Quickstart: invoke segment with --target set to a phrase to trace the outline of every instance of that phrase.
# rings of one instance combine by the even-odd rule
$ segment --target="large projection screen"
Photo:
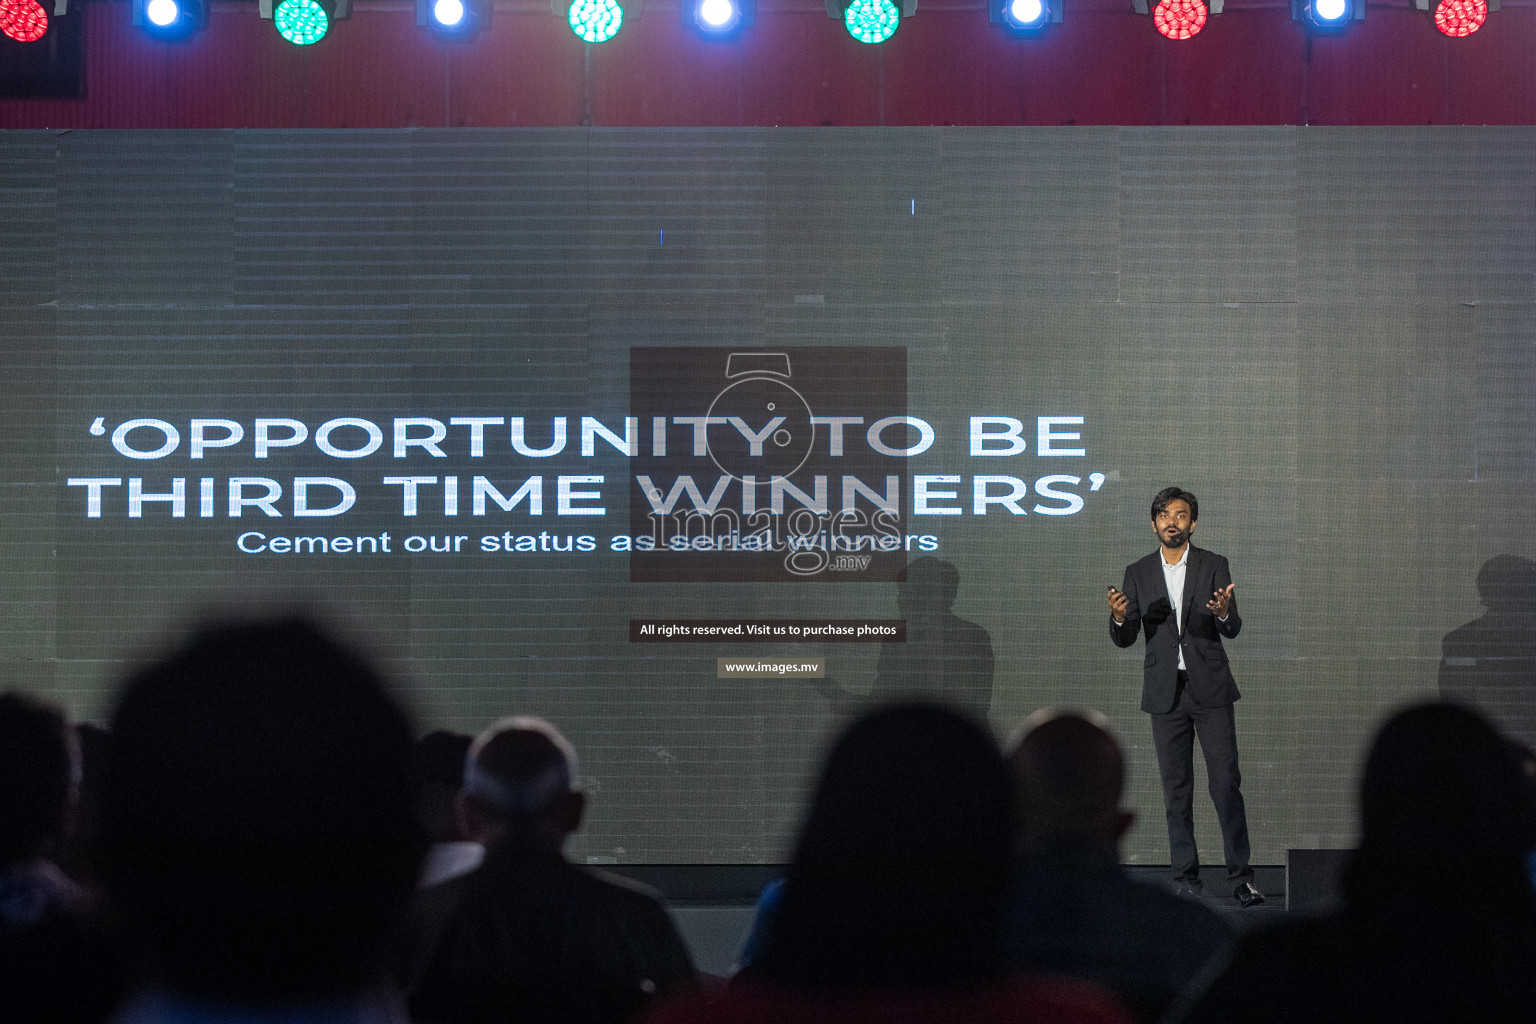
[[[1386,710],[1443,691],[1482,702],[1512,731],[1532,740],[1536,131],[1524,129],[936,129],[19,132],[0,135],[1,338],[0,559],[5,685],[34,689],[100,720],[126,667],[205,609],[309,603],[361,630],[395,669],[423,726],[473,731],[509,712],[550,717],[579,747],[592,812],[571,853],[596,863],[759,863],[782,859],[823,744],[866,700],[947,671],[945,695],[983,708],[1000,738],[1040,706],[1102,709],[1128,747],[1131,863],[1167,863],[1160,793],[1140,687],[1143,651],[1112,646],[1103,591],[1154,544],[1148,503],[1168,483],[1200,497],[1196,542],[1229,557],[1245,627],[1228,648],[1240,688],[1239,739],[1255,862],[1280,863],[1287,847],[1342,846],[1354,839],[1353,780],[1363,745]],[[820,677],[727,672],[725,658],[819,665]],[[1195,810],[1202,850],[1219,862],[1220,832],[1203,797]],[[943,611],[942,567],[903,568],[924,555],[955,567],[954,608]]]

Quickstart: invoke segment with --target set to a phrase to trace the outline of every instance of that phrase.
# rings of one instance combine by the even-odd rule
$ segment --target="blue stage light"
[[[490,24],[491,0],[416,0],[417,23],[432,30],[434,34],[444,38],[469,39]]]
[[[206,0],[132,0],[132,24],[149,35],[163,39],[185,39],[204,27],[206,15]]]
[[[754,22],[755,0],[681,0],[680,9],[684,24],[708,37],[721,38],[731,36]]]
[[[990,0],[989,5],[990,20],[1014,35],[1033,35],[1041,32],[1051,24],[1060,22],[1062,17],[1062,0]]]
[[[1328,34],[1341,32],[1352,23],[1363,19],[1365,11],[1364,0],[1291,0],[1292,18],[1304,23],[1310,32],[1317,34]]]
[[[1050,11],[1049,6],[1041,0],[1008,0],[1004,15],[1005,19],[1012,27],[1020,29],[1033,29],[1042,26],[1048,18]]]

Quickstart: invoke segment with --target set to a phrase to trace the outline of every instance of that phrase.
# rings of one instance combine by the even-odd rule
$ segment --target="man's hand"
[[[1230,604],[1235,592],[1235,584],[1229,584],[1224,588],[1219,589],[1214,592],[1212,600],[1207,602],[1206,607],[1217,619],[1224,619],[1228,617]]]
[[[1107,589],[1107,601],[1114,621],[1118,624],[1124,624],[1128,605],[1127,595],[1110,585]]]

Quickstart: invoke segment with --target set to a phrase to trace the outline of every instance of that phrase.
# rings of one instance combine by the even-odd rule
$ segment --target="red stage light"
[[[1453,37],[1464,37],[1478,30],[1486,20],[1489,12],[1487,0],[1441,0],[1434,12],[1434,19],[1436,26],[1443,34]]]
[[[1176,40],[1186,40],[1197,34],[1207,22],[1208,8],[1204,0],[1159,0],[1151,15],[1158,31],[1168,38]]]
[[[47,32],[49,20],[46,10],[38,0],[0,0],[0,31],[6,36],[19,42],[28,43],[42,38]]]

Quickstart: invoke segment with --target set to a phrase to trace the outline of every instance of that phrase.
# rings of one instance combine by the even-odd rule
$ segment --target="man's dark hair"
[[[1449,703],[1430,703],[1413,706],[1391,717],[1380,729],[1368,755],[1360,786],[1361,849],[1398,860],[1426,856],[1446,863],[1477,863],[1499,859],[1520,859],[1536,845],[1536,810],[1532,803],[1532,789],[1518,754],[1481,715],[1469,708]]]
[[[445,730],[436,730],[427,734],[418,740],[413,751],[413,772],[419,784],[434,783],[449,783],[456,787],[462,782],[467,756],[474,737],[469,735]]]
[[[844,989],[866,986],[947,987],[994,977],[1001,972],[1001,906],[1006,883],[1009,830],[1009,783],[1001,754],[991,736],[971,720],[937,705],[905,704],[874,711],[853,724],[836,743],[824,767],[786,879],[781,902],[752,971],[766,979],[799,988]]]
[[[1174,501],[1181,500],[1189,505],[1191,522],[1198,521],[1198,500],[1194,494],[1175,486],[1171,486],[1161,490],[1154,496],[1151,507],[1150,518],[1154,520]]]
[[[58,708],[30,696],[13,692],[0,695],[0,867],[37,857],[49,841],[60,837],[72,782],[73,765],[65,717]]]
[[[1024,732],[1007,757],[1014,782],[1019,829],[1044,843],[1119,842],[1119,802],[1124,789],[1124,757],[1117,741],[1108,730],[1083,715],[1072,713],[1052,713]]]
[[[424,844],[412,811],[412,727],[371,665],[303,619],[212,625],[171,656],[141,671],[126,683],[112,720],[113,741],[105,784],[101,847],[102,878],[139,940],[152,981],[176,990],[226,1001],[267,1002],[323,998],[352,992],[378,979],[389,940],[410,899]]]

